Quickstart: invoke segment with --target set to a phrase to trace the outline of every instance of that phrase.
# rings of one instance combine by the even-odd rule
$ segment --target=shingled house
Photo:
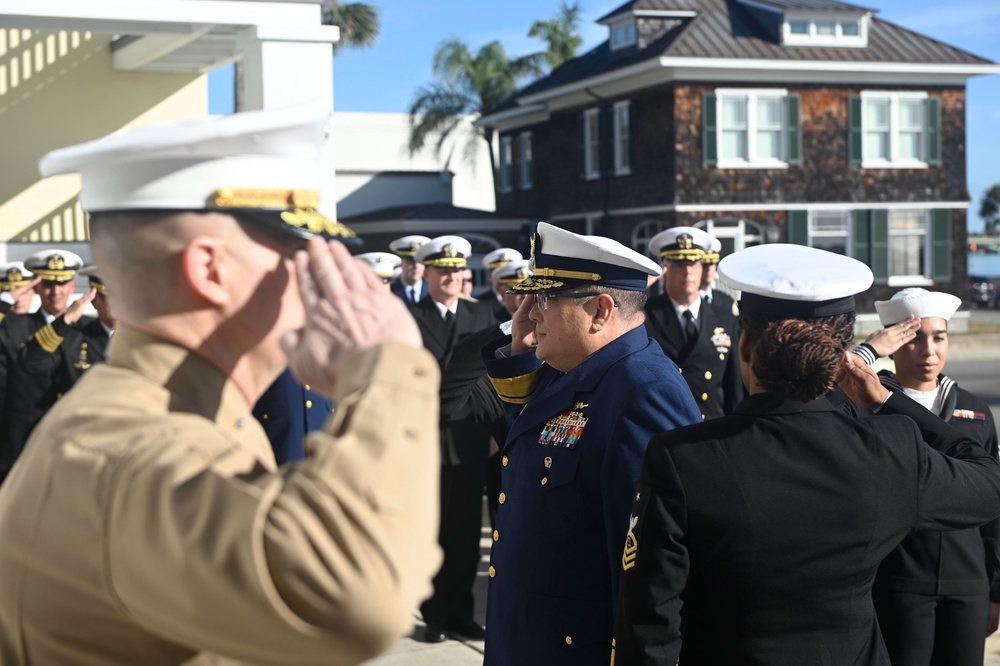
[[[876,284],[861,300],[861,309],[904,286],[922,286],[964,294],[967,205],[965,103],[968,78],[1000,71],[993,62],[877,18],[877,11],[833,0],[631,0],[597,21],[608,27],[609,40],[525,88],[479,121],[498,130],[500,146],[497,185],[497,214],[545,220],[582,232],[606,234],[641,250],[656,232],[674,225],[699,225],[722,239],[725,254],[757,243],[790,242],[825,248],[864,260],[876,274]]]

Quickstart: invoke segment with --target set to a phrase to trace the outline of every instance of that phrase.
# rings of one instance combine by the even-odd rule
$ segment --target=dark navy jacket
[[[409,305],[414,305],[425,297],[428,293],[429,288],[426,280],[421,280],[421,288],[419,293],[415,302],[411,302],[407,300],[405,290],[406,285],[401,280],[397,279],[391,283],[390,288],[391,292],[398,296],[402,300]]]
[[[494,350],[510,342],[509,336],[484,347],[483,356],[498,392],[511,398],[526,381],[537,380],[527,404],[508,407],[513,423],[502,453],[502,493],[491,557],[485,653],[486,666],[608,665],[610,659],[621,554],[635,485],[647,443],[655,435],[682,425],[701,421],[701,414],[675,365],[640,326],[610,343],[565,375],[541,364],[533,352],[496,360]]]
[[[253,414],[263,427],[269,439],[278,464],[302,459],[304,455],[304,437],[309,432],[322,429],[333,408],[333,400],[307,389],[299,384],[290,371],[286,369],[264,393],[253,408]]]

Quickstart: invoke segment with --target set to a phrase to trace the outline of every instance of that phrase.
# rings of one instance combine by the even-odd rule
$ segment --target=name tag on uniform
[[[972,410],[958,409],[953,410],[953,418],[959,419],[965,419],[983,421],[987,418],[984,413],[976,412]]]
[[[589,419],[580,411],[568,411],[549,420],[543,428],[538,442],[540,444],[574,449]]]

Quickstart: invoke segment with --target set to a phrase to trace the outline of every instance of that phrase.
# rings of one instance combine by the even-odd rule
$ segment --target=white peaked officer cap
[[[533,274],[530,268],[530,261],[522,259],[504,264],[494,269],[491,274],[493,279],[508,286],[512,286],[532,276]]]
[[[823,250],[795,244],[768,244],[752,247],[736,252],[721,260],[718,271],[721,280],[731,288],[741,290],[740,312],[792,318],[809,318],[853,312],[855,308],[854,295],[868,289],[873,283],[873,274],[867,266],[855,259]]]
[[[510,262],[523,260],[523,255],[517,250],[510,248],[498,248],[485,255],[482,261],[482,267],[491,271]]]
[[[953,295],[941,292],[934,292],[919,288],[907,288],[896,293],[888,301],[875,301],[875,307],[882,325],[890,326],[905,320],[911,313],[919,318],[940,318],[948,321],[961,304],[961,299]]]
[[[34,278],[33,274],[27,270],[22,262],[16,261],[0,264],[0,290],[5,291],[10,291],[29,284]]]
[[[650,253],[671,261],[701,261],[710,249],[711,245],[711,236],[705,231],[692,227],[681,226],[667,229],[657,234],[649,241],[648,246]]]
[[[428,266],[451,268],[466,268],[468,258],[472,252],[471,243],[462,237],[451,235],[447,235],[434,238],[420,246],[415,255],[415,261]]]
[[[76,273],[83,265],[83,261],[81,257],[73,252],[56,249],[46,249],[38,252],[25,259],[24,266],[43,280],[62,283],[73,280]]]
[[[409,235],[393,240],[389,245],[390,250],[400,257],[413,258],[417,250],[423,244],[431,240],[429,237],[418,235]]]
[[[357,238],[353,231],[319,213],[324,143],[329,140],[329,108],[318,104],[270,111],[254,111],[192,121],[141,127],[48,153],[39,162],[42,176],[79,173],[82,180],[81,205],[89,212],[136,210],[149,211],[221,211],[245,217],[302,238],[320,235],[341,240]]]
[[[96,289],[98,293],[107,296],[108,294],[107,288],[98,274],[97,266],[93,264],[85,266],[78,271],[78,275],[88,277],[88,282],[90,287]]]
[[[722,247],[720,240],[713,236],[710,236],[710,246],[708,250],[701,259],[702,263],[706,265],[717,264],[720,260],[721,256],[720,255]]]
[[[384,280],[391,280],[399,276],[401,272],[401,258],[394,254],[383,252],[368,252],[356,256],[356,258],[368,264],[377,275]]]
[[[579,235],[543,222],[538,222],[536,234],[532,238],[532,247],[530,267],[534,275],[511,287],[511,291],[521,293],[537,293],[563,290],[583,285],[597,285],[634,291],[646,291],[648,276],[658,276],[662,273],[659,264],[614,240],[606,237]]]

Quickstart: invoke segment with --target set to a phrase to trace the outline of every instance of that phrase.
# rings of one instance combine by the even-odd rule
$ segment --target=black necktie
[[[455,314],[449,310],[450,311],[446,311],[444,319],[449,331],[454,331],[455,325]]]
[[[415,289],[413,286],[407,286],[406,289],[407,298],[410,304],[416,304]]]
[[[697,337],[697,330],[694,321],[694,317],[690,310],[685,310],[683,313],[683,317],[685,321],[685,325],[684,326],[686,341],[690,343],[692,341]]]

